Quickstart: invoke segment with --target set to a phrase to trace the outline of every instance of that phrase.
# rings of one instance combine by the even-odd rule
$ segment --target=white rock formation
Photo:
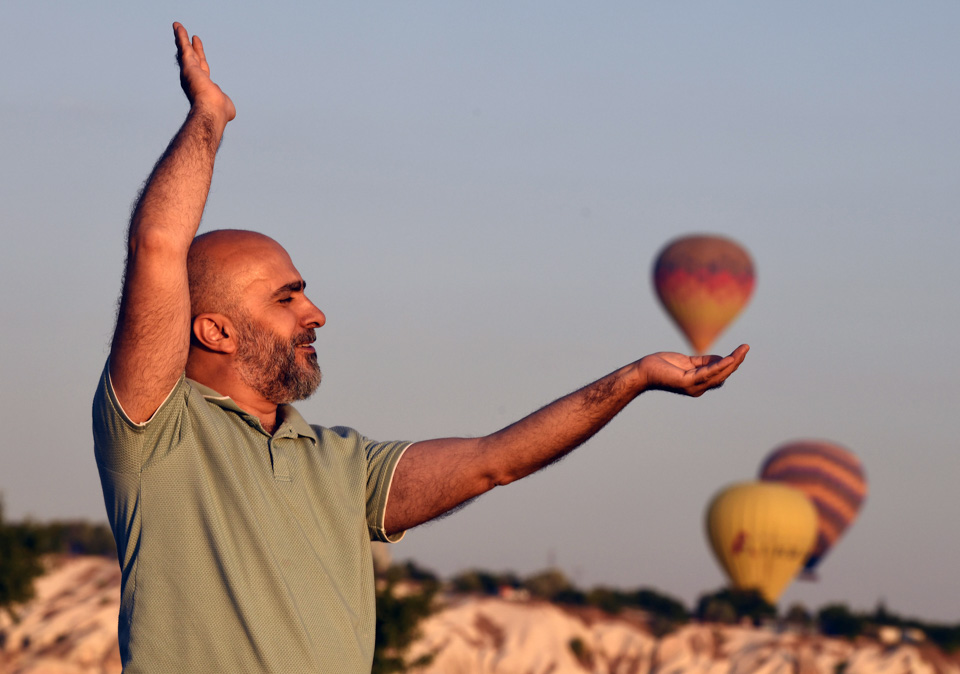
[[[116,561],[97,557],[77,557],[67,559],[49,560],[47,573],[35,582],[35,600],[18,609],[19,623],[14,624],[5,613],[0,614],[0,672],[7,674],[115,674],[121,671],[117,634],[117,620],[119,608],[120,569]]]
[[[422,638],[413,646],[410,657],[434,652],[434,660],[421,674],[835,674],[960,674],[960,657],[947,657],[929,645],[884,645],[875,641],[856,642],[742,627],[690,624],[659,640],[650,635],[639,615],[608,616],[595,610],[568,611],[547,603],[459,597],[449,601],[444,609],[424,621]],[[116,636],[120,576],[116,561],[94,557],[78,557],[51,561],[46,575],[36,581],[36,599],[19,609],[20,622],[14,625],[5,614],[0,614],[0,671],[4,674],[118,674],[121,670]]]

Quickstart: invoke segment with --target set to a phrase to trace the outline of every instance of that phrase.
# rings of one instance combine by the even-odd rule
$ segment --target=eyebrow
[[[287,293],[303,292],[306,286],[306,282],[302,280],[298,280],[287,284],[274,291],[271,297],[274,298],[279,297]]]

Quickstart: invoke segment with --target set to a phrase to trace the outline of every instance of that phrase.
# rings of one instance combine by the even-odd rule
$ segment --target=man
[[[232,101],[211,79],[201,40],[174,23],[181,82],[191,109],[148,179],[131,216],[127,262],[114,340],[94,402],[95,453],[123,572],[119,635],[125,672],[368,672],[371,664],[375,613],[370,540],[397,541],[404,531],[436,517],[497,486],[507,484],[548,465],[587,440],[643,391],[658,389],[696,396],[721,384],[740,365],[748,349],[744,344],[727,358],[655,354],[628,365],[487,437],[438,439],[413,443],[371,441],[351,429],[309,426],[289,403],[309,396],[321,382],[313,342],[326,317],[305,295],[305,283],[285,250],[272,239],[254,232],[223,230],[196,236],[210,185],[215,156],[226,125],[236,115]]]

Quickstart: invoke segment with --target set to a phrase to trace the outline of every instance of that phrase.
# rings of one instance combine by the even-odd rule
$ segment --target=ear
[[[235,352],[237,347],[234,327],[229,318],[222,314],[216,313],[202,313],[193,318],[192,331],[193,338],[205,349],[218,353],[231,354]]]

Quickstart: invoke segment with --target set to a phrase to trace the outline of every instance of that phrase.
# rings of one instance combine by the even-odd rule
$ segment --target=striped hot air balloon
[[[785,483],[804,492],[812,501],[818,513],[818,538],[815,546],[804,564],[804,570],[810,575],[850,524],[854,521],[867,494],[867,483],[861,462],[851,451],[837,444],[821,440],[797,440],[782,445],[772,451],[763,462],[759,475],[761,480]]]
[[[715,339],[739,313],[747,303],[754,289],[755,277],[752,261],[748,253],[736,243],[723,237],[708,235],[691,235],[676,239],[666,245],[655,260],[653,272],[653,286],[663,306],[698,353],[705,353]]]

